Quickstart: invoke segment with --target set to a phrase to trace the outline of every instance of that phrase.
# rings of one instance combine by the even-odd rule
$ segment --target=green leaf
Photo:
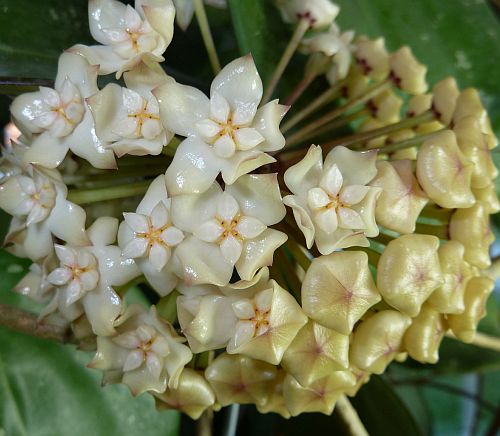
[[[358,35],[365,34],[371,37],[385,36],[387,47],[392,50],[404,45],[409,45],[419,60],[428,66],[428,80],[431,85],[448,75],[455,76],[461,87],[473,86],[481,90],[483,102],[489,110],[496,131],[500,130],[500,96],[498,92],[498,75],[494,73],[497,69],[500,56],[500,27],[497,19],[485,1],[456,0],[449,1],[422,0],[409,3],[396,2],[392,0],[335,0],[342,7],[338,20],[342,29],[354,29]]]
[[[75,350],[71,347],[44,341],[0,328],[0,343],[2,344],[0,354],[0,432],[10,436],[86,436],[90,435],[103,436],[112,435],[143,436],[173,436],[178,434],[179,414],[174,411],[156,411],[153,398],[147,394],[133,398],[126,387],[122,385],[100,387],[100,372],[84,368],[90,355]]]
[[[415,419],[403,402],[391,387],[379,376],[372,376],[369,383],[363,386],[358,393],[351,401],[358,412],[363,423],[371,436],[384,436],[398,434],[407,436],[423,434]]]
[[[0,76],[19,77],[29,77],[54,79],[57,68],[57,60],[62,51],[77,43],[92,43],[88,28],[87,8],[88,0],[45,0],[41,2],[34,0],[2,0],[0,19]]]

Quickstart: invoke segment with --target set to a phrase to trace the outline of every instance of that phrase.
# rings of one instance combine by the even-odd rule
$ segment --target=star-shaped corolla
[[[41,87],[39,91],[23,94],[16,98],[11,106],[11,114],[16,124],[30,143],[29,149],[24,153],[23,160],[25,164],[33,163],[49,168],[55,168],[60,165],[70,149],[75,154],[89,161],[94,167],[104,169],[115,168],[116,164],[112,151],[105,149],[96,135],[92,116],[84,100],[97,92],[97,72],[95,67],[89,65],[83,57],[72,53],[65,52],[59,58],[58,71],[53,89]]]
[[[116,72],[117,79],[121,76],[123,72],[131,70],[142,62],[153,65],[164,60],[162,55],[172,40],[175,14],[175,9],[171,0],[135,0],[135,8],[115,0],[89,0],[89,23],[91,33],[94,39],[102,45],[86,46],[80,44],[73,46],[70,50],[87,58],[90,64],[98,66],[100,75]]]
[[[277,179],[275,174],[243,175],[232,185],[227,185],[224,193],[217,182],[208,190],[201,194],[183,195],[172,198],[172,215],[174,225],[185,232],[191,234],[176,252],[184,271],[184,281],[189,285],[208,283],[223,286],[228,285],[234,266],[242,280],[251,280],[259,268],[272,264],[273,251],[285,242],[286,234],[267,227],[281,221],[286,212],[282,202]]]
[[[381,188],[366,186],[378,172],[375,166],[376,152],[355,152],[341,146],[334,148],[327,156],[323,165],[321,147],[312,145],[303,160],[288,169],[285,173],[285,182],[293,195],[285,196],[282,202],[292,208],[296,222],[306,239],[307,248],[311,248],[315,241],[321,254],[328,254],[339,248],[346,248],[354,245],[369,246],[366,237],[378,236],[378,228],[375,222],[375,202],[381,191]]]
[[[113,286],[122,286],[140,274],[133,260],[122,257],[121,251],[117,246],[111,245],[115,240],[118,227],[118,219],[109,217],[100,217],[86,230],[90,243],[83,246],[57,245],[55,247],[60,263],[59,267],[55,269],[48,275],[47,280],[53,285],[58,287],[58,291],[54,297],[52,304],[52,311],[58,310],[64,316],[71,308],[71,313],[85,313],[94,333],[103,337],[115,334],[114,323],[118,316],[122,313],[123,305],[121,300],[114,290]]]
[[[117,334],[113,337],[97,336],[97,353],[88,366],[92,368],[104,370],[103,383],[121,382],[129,387],[133,395],[138,395],[146,391],[162,393],[169,387],[176,389],[179,385],[179,381],[183,368],[192,359],[192,354],[188,347],[183,344],[185,339],[177,335],[173,327],[158,317],[154,305],[148,311],[143,306],[131,305],[126,310],[115,322]]]
[[[276,160],[266,153],[276,151],[285,146],[285,140],[279,129],[279,123],[289,108],[278,104],[276,100],[258,108],[262,95],[262,82],[251,56],[246,56],[235,60],[224,67],[211,84],[210,99],[195,88],[170,82],[159,87],[153,91],[159,103],[161,119],[166,129],[187,138],[179,145],[178,150],[166,173],[169,191],[172,195],[196,193],[200,193],[208,189],[220,172],[225,183],[232,184],[242,175]]]
[[[317,28],[325,27],[332,24],[341,9],[329,0],[277,0],[276,2],[284,21],[290,23],[295,23],[303,19],[308,21],[310,27]]]
[[[183,231],[173,224],[171,216],[171,200],[168,196],[164,175],[160,175],[152,182],[135,213],[124,213],[125,221],[121,223],[118,235],[118,241],[124,256],[135,260],[137,265],[153,288],[162,296],[166,295],[174,289],[178,281],[174,271],[176,267],[175,249],[182,243],[185,237]]]
[[[344,335],[350,335],[355,324],[366,312],[372,306],[381,300],[380,295],[375,286],[368,265],[368,256],[362,251],[342,251],[314,259],[307,271],[302,286],[302,306],[305,313],[312,319],[321,325],[334,330]]]
[[[152,89],[171,79],[164,73],[151,70],[144,65],[130,72],[124,74],[124,78],[128,88],[121,87],[115,84],[110,84],[87,100],[88,104],[94,118],[97,136],[103,141],[104,147],[113,150],[118,157],[128,154],[137,155],[158,155],[172,138],[173,134],[164,129],[160,119],[158,102],[151,92]]]
[[[71,244],[82,245],[87,243],[88,239],[85,233],[85,226],[86,212],[79,206],[66,200],[67,188],[62,181],[60,174],[55,170],[42,171],[31,167],[29,173],[16,175],[9,178],[0,186],[0,207],[8,213],[14,216],[9,232],[6,237],[5,242],[17,245],[18,254],[36,261],[43,259],[53,250],[53,236]]]

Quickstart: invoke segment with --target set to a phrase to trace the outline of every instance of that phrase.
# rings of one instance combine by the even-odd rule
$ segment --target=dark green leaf
[[[0,432],[10,436],[86,436],[90,435],[101,436],[117,435],[140,436],[173,436],[178,434],[179,416],[177,412],[159,412],[155,410],[153,398],[147,394],[134,399],[124,385],[100,388],[100,372],[84,368],[89,359],[89,354],[76,351],[71,347],[44,341],[0,328]]]
[[[92,42],[88,29],[87,6],[88,0],[45,0],[41,2],[37,0],[2,0],[0,18],[0,76],[19,77],[29,77],[54,79],[57,67],[57,60],[62,51],[77,43],[88,43]]]

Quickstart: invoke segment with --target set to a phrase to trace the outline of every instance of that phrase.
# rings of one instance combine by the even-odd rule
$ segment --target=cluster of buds
[[[493,182],[498,174],[489,151],[498,144],[476,89],[459,90],[453,78],[443,79],[427,94],[426,71],[406,46],[389,55],[381,38],[374,40],[339,30],[334,20],[340,9],[328,0],[283,0],[278,3],[284,19],[304,28],[298,43],[309,56],[304,77],[288,101],[296,101],[311,81],[325,74],[329,88],[279,128],[290,107],[266,98],[262,82],[251,55],[228,63],[212,81],[209,96],[168,76],[159,65],[174,33],[175,8],[171,0],[136,0],[135,9],[116,0],[89,0],[90,31],[100,46],[73,46],[60,56],[55,86],[16,97],[11,107],[12,118],[22,135],[4,150],[0,168],[0,207],[13,216],[5,242],[7,250],[34,262],[15,290],[47,305],[40,317],[70,325],[76,338],[97,351],[89,366],[104,371],[103,383],[125,383],[135,396],[146,391],[155,396],[158,408],[176,408],[196,419],[208,408],[216,409],[234,403],[254,403],[262,413],[275,412],[287,417],[314,411],[330,414],[341,395],[353,396],[372,374],[381,374],[392,361],[410,357],[422,363],[436,363],[441,338],[448,332],[466,343],[472,341],[493,283],[483,272],[490,265],[489,246],[493,240],[488,217],[500,209]],[[149,307],[126,303],[126,292],[137,287],[156,291]],[[98,90],[96,77],[113,73],[124,79],[125,88],[113,82]],[[354,120],[359,130],[341,138],[333,130]],[[316,111],[336,99],[336,108],[314,118]],[[407,113],[400,113],[406,99]]]

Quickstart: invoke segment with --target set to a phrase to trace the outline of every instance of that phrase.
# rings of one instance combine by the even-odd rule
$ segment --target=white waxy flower
[[[124,88],[114,84],[109,84],[102,90],[87,100],[88,104],[94,118],[97,136],[103,141],[105,147],[111,149],[120,157],[126,154],[139,155],[160,154],[164,147],[171,139],[173,134],[164,129],[160,119],[158,102],[151,92],[152,89],[171,79],[165,73],[151,70],[145,66],[141,66],[123,75],[128,88]]]
[[[58,71],[53,89],[41,87],[39,91],[23,94],[16,98],[10,107],[13,119],[25,137],[32,141],[29,147],[24,154],[22,163],[27,164],[33,163],[48,168],[57,168],[61,163],[70,149],[74,154],[89,161],[94,167],[106,169],[117,167],[112,152],[104,149],[100,141],[95,134],[93,118],[84,100],[97,92],[97,72],[96,67],[91,66],[83,57],[66,51],[59,57]]]
[[[175,10],[171,0],[135,0],[135,8],[115,0],[89,0],[89,22],[91,34],[102,45],[92,46],[76,45],[69,50],[87,58],[90,64],[99,66],[99,74],[107,74],[115,72],[118,79],[124,71],[131,70],[142,62],[155,64],[164,60],[162,55],[170,43],[173,35],[173,25]]]
[[[267,227],[281,221],[286,213],[275,174],[243,175],[233,185],[227,186],[224,193],[217,182],[211,188],[202,194],[183,195],[172,198],[172,213],[174,225],[187,233],[193,234],[176,251],[183,268],[185,283],[191,285],[207,283],[222,286],[228,285],[234,266],[242,280],[251,280],[259,268],[272,264],[273,251],[285,242],[286,234]]]
[[[325,27],[332,24],[340,10],[339,6],[329,0],[277,0],[276,2],[284,21],[290,23],[294,23],[303,20],[307,20],[310,26],[310,27],[317,28]]]
[[[164,267],[170,258],[172,248],[181,243],[184,238],[183,232],[172,225],[169,216],[169,212],[164,203],[160,202],[155,207],[149,216],[136,213],[124,213],[124,217],[126,222],[134,232],[134,237],[125,247],[123,251],[124,256],[129,258],[148,257],[152,265],[159,271]]]
[[[123,213],[125,221],[121,223],[118,235],[118,242],[126,258],[135,259],[137,265],[153,288],[162,296],[167,295],[177,286],[178,279],[174,272],[177,267],[177,261],[174,255],[175,250],[183,241],[185,236],[182,230],[172,222],[171,213],[171,200],[168,196],[164,175],[160,175],[152,182],[135,213]]]
[[[166,173],[169,191],[172,195],[200,193],[208,189],[220,172],[226,184],[232,184],[242,175],[248,173],[261,166],[276,161],[267,153],[279,150],[285,145],[285,140],[279,129],[279,123],[289,108],[278,104],[276,99],[257,109],[262,97],[262,82],[251,55],[237,59],[225,66],[211,84],[210,99],[195,88],[171,82],[166,83],[153,91],[160,105],[161,120],[167,130],[188,138],[181,143],[175,156]]]
[[[18,254],[36,261],[43,259],[53,250],[53,236],[71,244],[84,245],[89,242],[85,230],[86,212],[79,206],[66,200],[67,189],[60,179],[60,175],[56,170],[43,172],[30,167],[31,177],[23,174],[10,177],[0,187],[0,207],[8,213],[14,216],[9,233],[6,238],[6,242],[11,242],[18,246]]]
[[[100,369],[104,371],[103,381],[121,382],[129,386],[133,395],[138,395],[143,392],[148,391],[163,393],[167,387],[176,388],[179,382],[179,378],[184,367],[192,359],[192,354],[188,347],[182,344],[185,339],[177,335],[172,326],[159,318],[153,305],[149,311],[138,305],[132,305],[114,322],[118,335],[113,337],[97,336],[97,353],[88,366],[92,368]]]
[[[75,248],[59,245],[55,245],[56,254],[60,261],[60,266],[54,270],[48,275],[47,280],[54,285],[63,287],[65,305],[69,306],[82,298],[86,292],[93,290],[96,287],[99,280],[99,274],[95,257],[85,248]]]
[[[311,248],[315,240],[321,254],[328,254],[339,248],[346,248],[354,245],[367,246],[368,242],[366,238],[378,235],[378,228],[375,222],[375,201],[380,193],[380,188],[366,186],[378,172],[375,166],[376,152],[355,152],[341,146],[334,148],[327,156],[323,165],[321,147],[312,145],[303,160],[288,169],[285,174],[285,183],[293,194],[285,197],[282,201],[292,208],[298,226],[305,236],[307,247]]]

